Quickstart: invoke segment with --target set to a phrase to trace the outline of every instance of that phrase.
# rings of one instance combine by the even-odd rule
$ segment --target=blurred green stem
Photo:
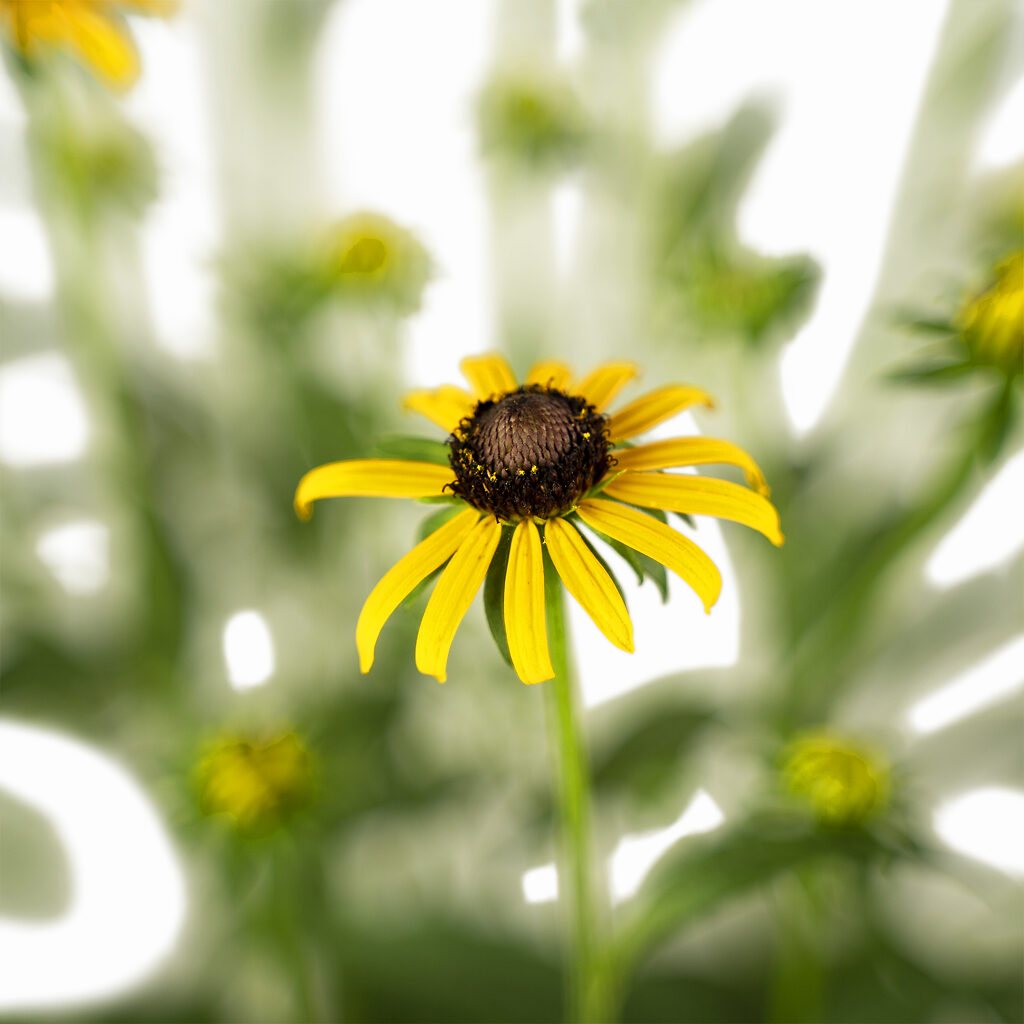
[[[596,891],[592,869],[590,782],[578,715],[578,693],[567,650],[563,597],[559,577],[549,563],[544,577],[550,654],[556,678],[544,685],[548,709],[548,724],[557,761],[556,772],[557,796],[560,810],[562,853],[559,876],[561,901],[569,910],[569,943],[567,1001],[567,1020],[582,1022],[602,1022],[610,1019],[608,988],[600,968],[597,944],[598,915],[595,900]]]
[[[15,75],[29,119],[28,143],[36,198],[49,235],[56,269],[58,303],[63,315],[64,348],[90,401],[96,404],[111,429],[98,458],[110,486],[135,517],[141,555],[138,561],[139,590],[144,596],[138,649],[149,679],[172,683],[172,667],[181,642],[181,571],[158,513],[157,471],[148,448],[145,410],[131,371],[125,339],[144,327],[144,319],[128,310],[112,279],[111,254],[115,246],[130,247],[137,243],[135,220],[123,221],[103,211],[100,182],[88,168],[62,162],[61,152],[45,141],[47,132],[71,133],[74,111],[58,80],[34,75]],[[99,112],[108,101],[101,95],[89,98]]]
[[[295,1006],[298,1013],[296,1020],[304,1024],[313,1024],[331,1018],[324,1012],[309,941],[306,932],[304,911],[310,909],[303,896],[308,880],[316,877],[318,869],[297,849],[290,857],[274,856],[270,863],[272,896],[275,925],[274,932],[295,987]],[[298,858],[297,864],[292,858]]]

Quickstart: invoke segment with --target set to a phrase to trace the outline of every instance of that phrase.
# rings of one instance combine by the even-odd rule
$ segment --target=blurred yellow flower
[[[313,758],[302,739],[293,730],[268,738],[258,738],[227,735],[212,743],[195,767],[201,805],[205,814],[229,816],[238,828],[246,832],[265,833],[273,831],[309,803],[313,787]]]
[[[1012,374],[1024,373],[1024,249],[1008,255],[996,268],[994,282],[982,293],[973,297],[965,303],[957,317],[957,323],[967,342],[975,361],[997,366]]]
[[[809,805],[818,819],[828,825],[849,826],[862,824],[887,805],[891,786],[889,765],[879,754],[847,739],[825,732],[814,732],[798,738],[787,751],[783,765],[784,784],[790,793]]]
[[[419,306],[422,291],[431,273],[430,259],[422,246],[412,234],[388,218],[372,212],[359,212],[338,222],[328,236],[324,271],[329,284],[345,298],[379,304],[390,304],[403,313],[414,312]]]
[[[463,359],[462,367],[472,391],[453,385],[411,392],[404,403],[448,432],[447,463],[375,459],[332,463],[312,470],[299,483],[294,502],[299,517],[309,519],[313,502],[325,497],[354,496],[451,499],[452,515],[395,565],[370,593],[357,622],[356,639],[363,673],[372,667],[376,642],[386,620],[418,584],[445,565],[428,603],[419,630],[415,656],[418,669],[444,682],[448,655],[456,630],[485,579],[503,540],[508,542],[502,597],[504,629],[510,659],[521,681],[534,684],[553,677],[545,619],[545,553],[563,583],[613,645],[633,651],[632,623],[616,582],[579,527],[584,526],[631,554],[635,551],[671,569],[695,590],[708,611],[717,600],[722,582],[714,563],[697,545],[644,508],[734,520],[758,530],[777,545],[783,540],[763,475],[749,454],[727,441],[693,437],[629,446],[625,443],[694,404],[712,406],[712,398],[699,387],[679,383],[661,387],[609,415],[604,410],[638,371],[630,362],[607,362],[575,382],[569,366],[551,360],[534,365],[521,386],[504,358],[493,354]],[[718,479],[661,472],[665,469],[713,463],[741,466],[750,488]]]
[[[0,27],[24,55],[33,56],[41,49],[52,47],[73,52],[78,59],[114,88],[128,88],[140,73],[138,56],[122,16],[128,12],[167,16],[177,7],[176,0],[0,0]]]

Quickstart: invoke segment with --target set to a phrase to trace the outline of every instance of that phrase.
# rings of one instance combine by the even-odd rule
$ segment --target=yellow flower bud
[[[784,784],[788,792],[810,807],[821,823],[837,826],[851,826],[863,824],[887,805],[891,788],[890,767],[884,758],[877,753],[845,738],[827,732],[815,732],[799,737],[787,750],[782,768]]]
[[[313,788],[313,758],[303,741],[295,732],[291,731],[267,738],[258,738],[227,735],[211,744],[195,767],[201,807],[207,815],[227,815],[240,830],[253,833],[268,833],[278,828],[309,803]]]
[[[424,248],[412,234],[386,217],[371,212],[362,212],[350,216],[337,223],[327,237],[323,271],[329,286],[347,301],[392,306],[398,313],[412,313],[419,307],[422,291],[431,274],[431,261]]]
[[[1010,374],[1024,373],[1024,249],[1008,255],[996,268],[995,279],[986,290],[965,302],[957,317],[957,324],[976,362],[995,366]]]

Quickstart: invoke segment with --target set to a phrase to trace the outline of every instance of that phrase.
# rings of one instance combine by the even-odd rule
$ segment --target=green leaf
[[[487,622],[497,647],[507,664],[512,667],[505,628],[504,615],[504,584],[513,528],[503,526],[498,546],[487,573],[484,586],[484,603]]]
[[[449,452],[446,443],[427,438],[399,435],[381,437],[376,443],[374,449],[375,457],[426,462],[449,466]]]
[[[423,541],[424,539],[463,511],[462,509],[453,505],[446,505],[426,517],[419,525],[417,532],[417,542]]]
[[[688,704],[676,707],[660,705],[649,710],[609,744],[595,753],[592,759],[592,777],[596,790],[621,790],[634,797],[652,796],[678,777],[677,770],[681,761],[693,747],[698,734],[716,720],[713,711],[700,705]]]
[[[817,828],[808,822],[762,817],[706,839],[685,841],[654,870],[636,895],[636,917],[621,931],[620,952],[626,966],[662,940],[705,914],[806,864],[837,855],[858,861],[885,854],[868,833],[830,831]]]
[[[986,463],[991,463],[999,457],[1013,434],[1019,415],[1014,398],[1014,383],[1012,378],[1007,378],[995,401],[986,416],[983,424],[979,446],[979,453]]]

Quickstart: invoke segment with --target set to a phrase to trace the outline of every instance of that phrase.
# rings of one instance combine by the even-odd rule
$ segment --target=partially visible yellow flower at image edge
[[[41,49],[54,48],[69,51],[114,88],[127,88],[137,79],[140,69],[137,51],[123,20],[123,14],[134,13],[162,16],[170,15],[177,7],[177,0],[0,0],[0,28],[25,56],[35,56]]]
[[[837,826],[850,826],[863,824],[883,809],[888,803],[891,787],[890,769],[886,760],[878,753],[860,744],[829,732],[820,731],[803,735],[792,743],[785,754],[782,769],[784,784],[789,793],[808,805],[820,822]]]
[[[382,459],[339,461],[310,470],[300,481],[294,498],[297,515],[308,520],[314,500],[343,496],[422,498],[454,497],[458,511],[388,571],[366,599],[355,630],[362,673],[371,669],[377,639],[387,619],[422,581],[444,565],[422,617],[414,654],[418,670],[445,682],[449,650],[458,627],[486,577],[505,528],[511,531],[503,593],[504,622],[510,658],[521,681],[534,684],[553,677],[545,621],[545,551],[563,584],[608,639],[623,651],[634,651],[632,623],[617,586],[580,527],[658,561],[692,586],[708,612],[719,596],[722,578],[713,562],[693,541],[639,507],[729,519],[756,529],[777,545],[784,542],[764,478],[752,457],[731,442],[696,436],[625,447],[625,443],[695,404],[713,406],[711,397],[695,385],[673,384],[656,389],[609,415],[604,411],[638,371],[632,363],[611,361],[576,381],[568,365],[550,360],[533,366],[521,387],[504,357],[492,354],[464,359],[461,365],[472,391],[451,385],[408,393],[405,404],[449,433],[450,464]],[[661,472],[670,468],[716,463],[742,467],[749,487],[708,477]]]
[[[976,361],[997,366],[1012,374],[1024,373],[1024,249],[1008,255],[996,268],[994,282],[983,292],[968,300],[958,314],[957,323]]]
[[[243,832],[265,833],[273,831],[309,803],[313,788],[313,761],[311,753],[296,732],[288,731],[275,736],[265,737],[226,735],[210,743],[195,767],[195,776],[201,808],[207,815],[226,815]]]

